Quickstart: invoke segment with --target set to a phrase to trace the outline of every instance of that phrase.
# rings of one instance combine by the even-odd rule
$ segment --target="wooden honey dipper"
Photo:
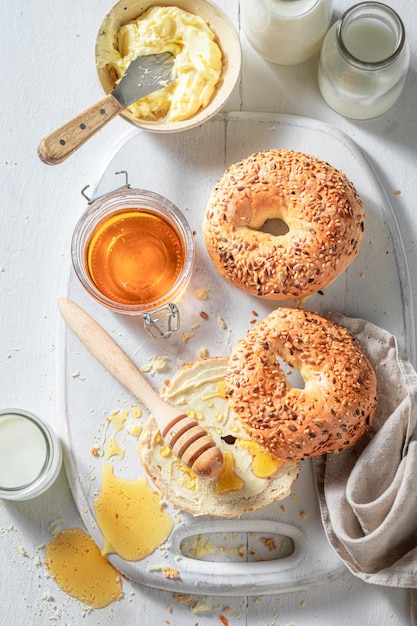
[[[143,403],[152,414],[157,423],[164,441],[178,458],[198,475],[205,478],[213,478],[219,474],[223,466],[223,456],[221,450],[217,447],[209,434],[192,418],[165,402],[146,380],[130,359],[120,347],[100,325],[78,305],[69,299],[61,298],[58,302],[59,311],[68,325],[88,349],[105,368],[124,386]]]

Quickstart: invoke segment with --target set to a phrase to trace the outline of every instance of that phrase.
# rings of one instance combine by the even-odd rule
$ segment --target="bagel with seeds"
[[[225,396],[224,378],[228,362],[227,357],[210,357],[191,362],[177,371],[169,383],[161,391],[162,398],[171,404],[179,407],[193,417],[206,429],[223,452],[224,468],[217,478],[201,478],[183,464],[164,443],[153,416],[147,419],[140,436],[138,451],[143,467],[156,486],[173,505],[194,515],[207,514],[224,517],[233,517],[264,507],[272,501],[281,499],[289,495],[293,482],[298,478],[299,462],[287,462],[272,456],[249,438],[230,408]]]
[[[362,203],[354,186],[343,173],[324,161],[303,153],[289,150],[271,149],[256,153],[230,166],[217,183],[210,195],[203,221],[203,234],[208,252],[219,273],[234,285],[249,294],[272,300],[289,300],[303,298],[323,289],[337,277],[355,258],[363,238],[365,217]],[[267,226],[277,222],[285,224],[286,233],[275,234]]]
[[[354,445],[370,428],[375,412],[377,400],[377,383],[375,373],[359,343],[347,329],[315,313],[296,308],[283,307],[277,309],[255,324],[233,347],[225,378],[227,396],[231,409],[235,412],[249,437],[273,455],[291,461],[297,461],[329,452],[336,453]],[[298,370],[304,382],[298,386],[290,384],[282,368],[289,366]]]

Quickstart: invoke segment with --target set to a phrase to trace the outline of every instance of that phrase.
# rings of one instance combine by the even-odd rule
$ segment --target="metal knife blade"
[[[162,53],[138,57],[131,62],[127,70],[111,94],[116,98],[123,108],[125,108],[149,94],[173,82],[174,78],[172,70],[174,62],[174,56],[169,52]]]

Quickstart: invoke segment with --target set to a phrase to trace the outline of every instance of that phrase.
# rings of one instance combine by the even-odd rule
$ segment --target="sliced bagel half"
[[[299,462],[287,462],[273,457],[249,438],[232,411],[226,398],[224,378],[228,363],[228,357],[210,357],[191,362],[178,370],[167,385],[161,389],[161,395],[168,403],[180,407],[206,429],[223,452],[225,463],[221,474],[215,479],[200,478],[180,461],[164,443],[152,415],[147,421],[140,436],[138,450],[143,467],[155,485],[174,506],[195,515],[207,514],[224,517],[235,517],[247,512],[263,508],[271,502],[288,496],[299,471]]]

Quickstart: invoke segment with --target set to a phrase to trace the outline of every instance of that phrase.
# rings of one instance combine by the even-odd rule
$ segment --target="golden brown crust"
[[[245,336],[233,348],[225,380],[227,395],[232,410],[237,414],[250,437],[276,456],[290,460],[297,460],[330,452],[338,452],[355,444],[369,429],[375,412],[377,391],[375,374],[359,343],[348,330],[315,313],[288,307],[282,307],[274,311],[251,328]],[[299,370],[305,385],[303,389],[291,386],[279,364],[277,357],[295,369]]]
[[[212,190],[204,217],[203,232],[207,249],[218,271],[234,285],[251,294],[274,300],[286,300],[303,298],[325,287],[341,273],[355,257],[363,237],[365,216],[361,202],[353,185],[344,174],[325,162],[307,154],[286,150],[271,150],[256,153],[228,168]],[[286,234],[275,236],[260,230],[267,220],[280,219],[290,228]]]

